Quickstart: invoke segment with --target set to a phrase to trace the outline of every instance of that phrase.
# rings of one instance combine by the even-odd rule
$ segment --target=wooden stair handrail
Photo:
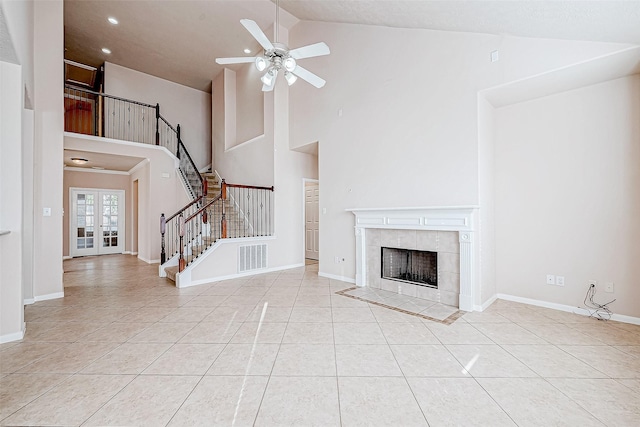
[[[217,196],[197,211],[185,219],[185,224],[191,220],[204,211],[215,202],[221,199],[222,195],[220,194]]]
[[[193,200],[188,204],[181,209],[179,210],[170,217],[166,219],[166,222],[168,222],[179,215],[194,204],[200,201],[204,196],[199,196],[199,197]]]
[[[274,191],[274,186],[269,187],[255,186],[250,185],[234,184],[224,183],[228,187],[240,188],[253,189],[265,190]]]

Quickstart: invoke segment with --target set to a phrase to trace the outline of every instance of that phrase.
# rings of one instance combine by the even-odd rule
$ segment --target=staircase
[[[255,234],[249,233],[246,216],[239,210],[239,206],[234,197],[228,197],[225,199],[221,199],[222,185],[218,177],[215,173],[210,172],[202,174],[202,180],[207,182],[206,191],[200,206],[206,206],[211,204],[207,211],[206,222],[213,227],[218,226],[214,221],[222,217],[224,211],[227,230],[225,238],[254,237]],[[208,234],[200,232],[193,236],[190,242],[183,243],[189,258],[188,265],[197,258],[215,243],[219,238],[223,238],[221,234],[219,236],[215,233]],[[167,278],[175,282],[176,280],[176,275],[179,271],[179,265],[164,268]]]
[[[219,239],[262,237],[273,235],[273,187],[262,187],[227,183],[214,173],[202,174],[205,192],[202,197],[195,198],[192,202],[165,220],[161,217],[162,245],[161,259],[169,258],[160,266],[160,274],[176,282],[176,276],[195,261],[203,258]]]
[[[221,184],[216,174],[212,172],[202,173],[201,175],[203,179],[207,183],[206,187],[207,191],[204,195],[204,201],[202,207],[221,194]],[[190,246],[195,259],[208,247],[215,243],[214,239],[204,235],[201,239],[203,244]],[[178,265],[165,268],[166,278],[174,282],[176,281],[176,275],[179,269]]]

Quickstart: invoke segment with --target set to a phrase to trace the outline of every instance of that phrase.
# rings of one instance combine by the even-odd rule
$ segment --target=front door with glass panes
[[[81,256],[122,253],[124,250],[124,221],[125,217],[124,202],[124,190],[105,190],[70,188],[70,228],[69,255],[73,257]]]

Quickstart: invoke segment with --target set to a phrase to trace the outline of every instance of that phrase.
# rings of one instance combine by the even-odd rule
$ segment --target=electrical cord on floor
[[[590,314],[589,317],[592,317],[598,320],[604,320],[602,321],[610,320],[613,313],[608,307],[608,305],[616,301],[616,298],[604,304],[599,304],[594,301],[594,297],[596,292],[596,288],[594,284],[591,284],[589,287],[585,296],[584,303],[586,307]]]

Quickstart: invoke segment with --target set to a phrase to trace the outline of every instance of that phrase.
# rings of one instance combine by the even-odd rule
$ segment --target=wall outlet
[[[335,258],[335,262],[337,265],[340,261],[340,257],[336,256]]]
[[[546,278],[546,283],[549,285],[555,285],[556,283],[556,277],[553,275],[547,275]]]
[[[605,287],[604,291],[608,293],[613,293],[614,291],[614,283],[612,282],[607,282],[606,284],[605,282]]]
[[[565,280],[564,276],[556,276],[556,285],[559,286],[564,286],[565,282]]]

